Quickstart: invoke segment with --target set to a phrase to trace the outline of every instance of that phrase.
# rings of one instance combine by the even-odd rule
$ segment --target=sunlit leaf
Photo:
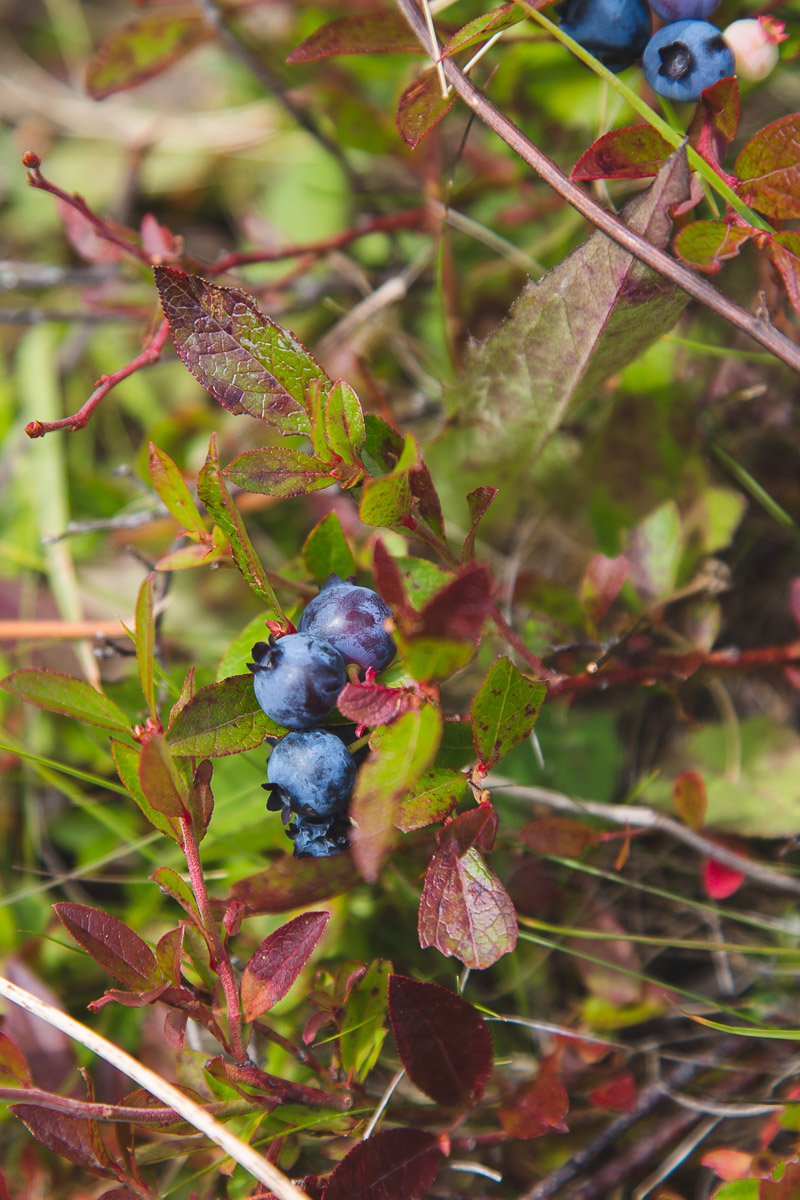
[[[130,732],[130,723],[121,709],[104,695],[82,680],[50,670],[19,669],[0,681],[0,687],[10,694],[40,708],[84,722],[126,734]]]
[[[214,758],[257,748],[269,734],[280,736],[287,731],[262,712],[255,698],[252,676],[248,674],[228,678],[199,690],[177,717],[167,735],[167,742],[176,755]]]
[[[423,948],[433,946],[446,956],[454,956],[466,966],[475,969],[486,969],[515,947],[518,934],[516,914],[512,902],[500,881],[487,865],[478,851],[472,848],[462,858],[439,850],[434,855],[428,868],[420,901],[418,927],[420,944]]]
[[[327,912],[306,912],[277,929],[259,944],[246,966],[241,980],[241,997],[245,1021],[251,1022],[278,1003],[287,993],[306,964],[323,933],[331,914]]]

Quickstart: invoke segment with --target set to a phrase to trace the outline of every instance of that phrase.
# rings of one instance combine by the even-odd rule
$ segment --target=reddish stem
[[[181,819],[184,852],[192,888],[205,929],[212,942],[215,960],[211,967],[217,972],[224,993],[228,1019],[230,1050],[237,1064],[251,1066],[243,1037],[241,1011],[238,991],[229,956],[220,936],[219,929],[213,917],[206,888],[194,827],[189,813],[185,812]]]
[[[90,208],[83,197],[76,193],[68,193],[43,176],[40,169],[40,161],[37,156],[27,152],[23,157],[23,165],[27,168],[29,185],[35,188],[46,192],[65,202],[91,224],[98,236],[112,243],[147,266],[151,267],[151,260],[147,252],[130,239],[125,237],[122,232],[113,228]]]
[[[146,347],[131,362],[109,375],[101,376],[93,392],[77,413],[65,418],[51,422],[33,421],[26,424],[25,431],[30,438],[37,438],[55,430],[64,429],[76,430],[84,428],[94,410],[111,390],[119,383],[145,366],[154,364],[160,357],[169,336],[169,326],[164,318]]]
[[[213,264],[204,264],[196,260],[186,260],[191,268],[215,276],[244,265],[280,261],[291,258],[306,256],[318,257],[328,252],[344,248],[359,239],[373,233],[413,228],[424,222],[428,212],[424,206],[407,211],[364,218],[352,228],[316,241],[274,249],[246,252],[231,252]]]

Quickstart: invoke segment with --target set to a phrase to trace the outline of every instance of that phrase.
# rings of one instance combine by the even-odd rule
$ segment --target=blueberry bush
[[[800,741],[797,376],[800,371],[800,160],[796,0],[749,9],[739,0],[518,0],[490,9],[474,0],[189,0],[11,5],[4,58],[3,295],[1,653],[0,1200],[426,1200],[603,1200],[609,1198],[788,1200],[800,1190],[800,1072],[785,1043],[798,1040]]]

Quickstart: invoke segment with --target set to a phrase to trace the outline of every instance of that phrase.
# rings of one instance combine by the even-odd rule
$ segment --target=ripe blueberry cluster
[[[737,20],[723,33],[707,20],[721,0],[648,0],[620,0],[563,0],[555,7],[563,30],[613,72],[618,73],[641,58],[645,79],[657,93],[671,100],[696,102],[703,90],[722,79],[737,73],[749,80],[763,79],[778,61],[777,43],[783,39],[783,26],[769,18]],[[651,36],[652,22],[650,8],[667,23]]]
[[[391,612],[377,593],[332,574],[301,616],[297,633],[255,644],[249,668],[253,674],[256,700],[267,715],[290,730],[273,748],[267,766],[268,810],[280,811],[288,835],[294,839],[293,855],[324,857],[348,848],[347,808],[356,778],[356,763],[337,733],[315,727],[330,714],[347,679],[346,663],[354,663],[363,671],[381,671],[394,657],[396,645],[384,625]]]

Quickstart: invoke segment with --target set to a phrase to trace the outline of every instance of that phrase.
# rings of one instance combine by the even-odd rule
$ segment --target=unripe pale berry
[[[725,29],[722,35],[734,54],[737,75],[748,81],[759,81],[767,77],[775,67],[779,59],[778,43],[786,38],[783,23],[770,18],[739,19]]]

